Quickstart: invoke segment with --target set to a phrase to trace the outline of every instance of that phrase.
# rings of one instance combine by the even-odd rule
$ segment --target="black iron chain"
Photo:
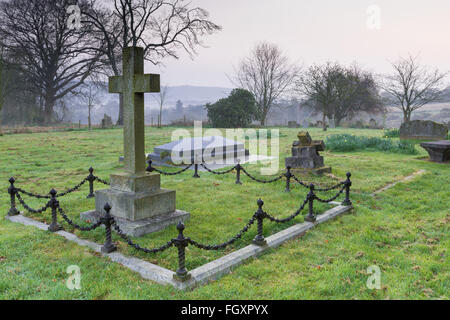
[[[328,187],[324,188],[316,188],[315,191],[323,192],[330,191],[336,189],[342,185],[346,183],[344,182],[339,182],[339,183],[333,186]],[[298,179],[295,175],[291,175],[292,178],[298,183],[304,187],[309,189],[309,185],[311,184],[307,184]]]
[[[86,178],[78,184],[72,188],[71,188],[66,191],[55,195],[56,198],[64,196],[77,190],[88,181]]]
[[[266,212],[264,212],[266,217],[271,221],[273,222],[280,223],[285,223],[290,221],[297,217],[303,210],[308,202],[309,201],[308,196],[303,203],[297,211],[288,217],[283,219],[279,219],[274,217]]]
[[[47,209],[51,207],[51,201],[47,202],[47,204],[43,207],[39,209],[34,209],[28,206],[24,201],[19,193],[20,192],[16,192],[16,196],[18,200],[25,209],[32,213],[36,213],[37,214],[45,212]],[[18,191],[17,188],[16,191]]]
[[[315,199],[319,201],[320,202],[324,203],[328,203],[335,200],[342,194],[346,187],[344,184],[344,188],[343,186],[338,193],[333,197],[329,199],[322,199],[318,197],[316,196],[318,195],[315,195]]]
[[[276,182],[280,180],[284,177],[285,177],[285,173],[280,174],[278,177],[270,180],[264,180],[256,178],[251,175],[241,166],[241,170],[251,179],[257,182],[266,184],[268,183],[272,183]]]
[[[69,218],[68,217],[60,206],[58,204],[57,210],[58,208],[58,211],[66,222],[73,227],[82,231],[91,231],[96,229],[102,225],[103,223],[104,222],[100,219],[97,223],[90,225],[92,226],[84,227],[79,225],[75,223]]]
[[[101,183],[105,185],[110,185],[110,183],[98,177],[94,176],[94,180],[96,180]]]
[[[237,165],[233,167],[228,170],[224,171],[215,171],[209,168],[203,163],[201,164],[200,164],[204,169],[211,173],[215,175],[224,175],[230,173],[237,168]]]
[[[112,217],[112,225],[121,238],[127,242],[127,244],[135,248],[136,250],[141,251],[147,253],[152,253],[150,254],[161,252],[166,250],[174,245],[174,241],[172,240],[170,241],[158,248],[154,248],[150,249],[143,247],[142,247],[136,243],[133,242],[120,228],[117,224],[114,218]]]
[[[86,178],[83,180],[78,184],[72,188],[69,189],[64,192],[60,193],[55,195],[56,198],[64,196],[73,192],[77,190],[89,180]],[[15,188],[15,190],[20,192],[28,196],[33,197],[39,199],[49,199],[52,197],[48,195],[41,195],[29,192],[20,188]]]
[[[207,250],[220,250],[225,248],[233,243],[242,237],[244,233],[246,233],[254,223],[256,220],[256,213],[249,221],[245,227],[242,230],[229,240],[223,243],[215,245],[205,245],[188,238],[188,242],[196,247],[200,249]]]
[[[183,173],[189,169],[194,165],[192,164],[191,164],[186,167],[182,169],[179,171],[171,173],[162,171],[153,167],[152,166],[152,170],[153,170],[163,175],[168,176],[173,176],[178,175],[182,173]]]

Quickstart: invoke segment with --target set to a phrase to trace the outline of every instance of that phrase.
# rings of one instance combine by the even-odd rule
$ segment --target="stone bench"
[[[429,153],[431,161],[435,162],[442,163],[450,161],[450,140],[440,140],[442,141],[428,142],[420,144],[425,150]]]

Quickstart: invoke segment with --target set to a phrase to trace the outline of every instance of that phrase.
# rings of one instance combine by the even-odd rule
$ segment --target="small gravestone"
[[[112,119],[111,117],[106,114],[104,114],[104,118],[102,120],[101,125],[102,129],[111,128],[113,126]]]
[[[409,122],[403,123],[400,128],[400,138],[403,139],[429,140],[440,140],[447,139],[448,129],[445,125],[431,121],[418,120],[414,120]]]
[[[303,131],[298,133],[298,141],[294,141],[292,149],[292,156],[285,159],[285,167],[291,167],[293,173],[299,172],[300,173],[312,173],[318,175],[325,173],[331,173],[331,167],[324,167],[324,157],[319,155],[319,152],[325,150],[325,143],[321,140],[313,140],[308,132]]]
[[[315,127],[319,128],[323,128],[323,122],[319,120],[318,120],[315,125]]]
[[[376,129],[378,125],[375,119],[371,118],[373,119],[370,119],[369,123],[369,127],[372,129]]]
[[[288,123],[288,127],[291,128],[298,128],[299,126],[299,124],[295,121],[289,121]]]
[[[449,162],[450,160],[450,140],[443,140],[439,141],[423,143],[420,145],[429,153],[430,159],[430,160],[434,162],[441,163]]]

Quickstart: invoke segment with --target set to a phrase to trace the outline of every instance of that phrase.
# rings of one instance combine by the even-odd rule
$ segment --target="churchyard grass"
[[[121,169],[117,159],[122,153],[122,129],[7,135],[0,137],[0,185],[3,191],[0,195],[0,299],[239,299],[406,299],[448,298],[450,276],[448,224],[450,220],[450,211],[448,207],[450,171],[448,164],[437,164],[422,160],[428,155],[417,145],[418,155],[409,155],[377,151],[337,152],[324,151],[325,164],[331,166],[335,176],[344,179],[346,171],[351,171],[353,184],[351,198],[355,207],[353,212],[319,226],[305,235],[244,264],[223,278],[189,292],[182,292],[143,279],[137,274],[101,256],[51,233],[9,222],[4,219],[9,208],[8,179],[14,175],[17,187],[43,194],[53,188],[61,192],[85,178],[91,165],[95,168],[95,175],[108,180],[111,172]],[[173,177],[161,177],[163,187],[177,190],[177,208],[191,213],[191,219],[186,224],[185,235],[204,243],[221,243],[237,233],[257,209],[256,200],[261,197],[265,202],[264,208],[269,214],[284,217],[295,211],[308,192],[295,184],[291,193],[284,193],[284,182],[266,185],[256,183],[242,175],[243,186],[234,185],[235,175],[216,176],[201,172],[201,179],[192,179],[192,170]],[[187,248],[187,268],[192,269],[250,243],[256,232],[255,228],[227,250],[215,252],[201,251],[192,247]],[[176,249],[153,255],[136,252],[114,234],[113,239],[117,244],[120,252],[146,260],[172,270],[176,269]],[[79,221],[79,213],[94,208],[94,199],[86,199],[87,187],[60,199],[60,205],[72,219]],[[325,139],[328,135],[345,133],[369,137],[383,137],[383,130],[335,129],[323,132],[319,129],[309,129],[314,140]],[[146,152],[152,151],[154,146],[170,142],[173,128],[146,128]],[[176,236],[175,226],[135,240],[141,245],[149,247],[158,246]],[[298,130],[282,128],[280,140],[280,169],[284,168],[284,157],[288,155]],[[78,264],[82,275],[82,291],[66,289],[66,267]],[[373,290],[367,288],[367,268],[373,265],[381,267],[381,289]],[[105,240],[103,228],[90,233],[74,231],[64,222],[65,229],[83,238],[101,243]],[[418,171],[425,170],[423,174],[372,197],[371,193]],[[300,217],[290,224],[279,226],[265,221],[265,236],[270,235],[304,219]],[[303,179],[328,185],[336,181],[330,178],[311,176]],[[50,212],[40,215],[25,214],[48,224],[51,220]],[[45,201],[25,198],[32,207],[41,207]],[[331,206],[315,203],[318,212],[323,212]],[[246,166],[249,171],[258,175],[258,166]]]

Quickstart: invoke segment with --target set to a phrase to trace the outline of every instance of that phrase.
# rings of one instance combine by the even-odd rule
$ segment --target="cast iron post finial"
[[[18,215],[21,213],[17,210],[15,201],[16,193],[16,189],[14,185],[15,181],[14,177],[12,177],[9,179],[10,187],[8,188],[8,192],[10,195],[10,208],[8,212],[8,216],[13,216]]]
[[[177,238],[173,239],[173,241],[178,249],[178,268],[174,275],[174,279],[178,281],[184,282],[190,279],[191,277],[186,268],[185,263],[185,249],[188,245],[189,239],[185,237],[183,233],[186,226],[180,221],[177,226],[178,234]]]
[[[310,189],[310,191],[307,197],[308,197],[308,202],[309,208],[307,218],[306,216],[305,221],[310,222],[315,222],[316,220],[316,218],[314,214],[313,204],[315,197],[316,197],[314,192],[315,188],[315,185],[311,183],[309,187]]]
[[[257,220],[257,234],[253,241],[253,244],[260,246],[264,246],[268,244],[267,243],[263,235],[263,221],[266,215],[262,208],[264,204],[263,200],[262,199],[258,199],[257,203],[258,207],[258,209],[256,213],[255,212],[255,216]]]
[[[50,207],[52,211],[52,221],[48,228],[48,231],[52,232],[56,232],[62,230],[63,230],[63,228],[57,221],[57,210],[59,206],[59,202],[56,198],[57,192],[56,190],[52,188],[49,193],[51,197],[50,202]]]
[[[105,242],[103,246],[101,247],[101,251],[104,253],[109,253],[113,252],[117,250],[117,247],[113,244],[112,240],[111,229],[112,221],[113,219],[110,213],[111,209],[111,207],[108,202],[104,205],[105,215],[102,219],[103,219],[103,223],[105,226]]]

